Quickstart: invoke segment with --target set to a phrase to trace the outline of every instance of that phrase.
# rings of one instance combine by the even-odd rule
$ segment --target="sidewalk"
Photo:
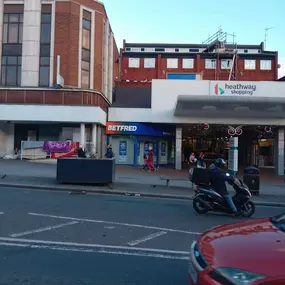
[[[108,193],[130,195],[134,195],[171,198],[190,199],[194,196],[194,192],[191,188],[191,184],[188,180],[187,171],[175,171],[171,169],[161,169],[157,172],[151,173],[142,171],[136,168],[128,167],[116,167],[116,178],[112,189],[105,187],[70,185],[57,184],[56,179],[56,164],[46,163],[37,163],[24,161],[0,160],[0,186],[8,186],[15,187],[60,190],[95,192],[100,193]],[[285,203],[285,185],[279,184],[269,185],[271,184],[261,184],[260,196],[253,196],[253,201],[264,203],[266,202]],[[170,187],[166,187],[166,182],[159,179],[161,175],[180,178],[184,181],[176,181],[170,182]],[[233,191],[230,187],[228,191]],[[5,176],[1,179],[4,174]]]

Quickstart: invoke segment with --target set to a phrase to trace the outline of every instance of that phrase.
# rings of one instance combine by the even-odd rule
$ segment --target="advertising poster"
[[[125,141],[120,141],[119,146],[119,161],[121,162],[125,162],[127,159],[127,142]]]
[[[166,156],[166,144],[167,143],[163,142],[161,144],[161,155],[162,157]]]

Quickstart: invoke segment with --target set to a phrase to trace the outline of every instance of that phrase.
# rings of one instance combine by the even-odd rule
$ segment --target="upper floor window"
[[[216,59],[206,59],[205,62],[205,68],[208,69],[216,69]]]
[[[140,58],[129,58],[128,60],[128,64],[129,68],[139,68],[140,66]]]
[[[244,69],[247,70],[255,70],[256,68],[256,60],[245,60],[244,63]]]
[[[231,59],[222,59],[221,62],[221,69],[231,69],[233,65],[233,60]]]
[[[167,68],[178,68],[178,59],[176,58],[167,58]]]
[[[6,86],[21,86],[21,68],[22,60],[21,56],[2,56],[1,77],[1,85]]]
[[[3,29],[3,43],[6,44],[21,44],[23,39],[23,14],[11,14],[6,13],[4,14]]]
[[[92,13],[88,11],[84,10],[83,9],[82,28],[82,50],[81,71],[81,87],[84,89],[89,89],[90,87],[90,79],[91,81],[90,75],[90,71],[91,51],[91,23]]]
[[[41,17],[41,43],[44,44],[50,44],[51,38],[51,14],[42,14]]]
[[[261,60],[260,63],[260,70],[271,70],[272,68],[272,61],[270,60]]]
[[[194,67],[194,59],[190,59],[184,58],[182,61],[182,68],[185,69],[193,69]]]
[[[144,61],[144,68],[155,68],[155,58],[145,58]]]

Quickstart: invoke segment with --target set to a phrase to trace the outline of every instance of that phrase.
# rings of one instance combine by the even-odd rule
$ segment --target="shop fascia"
[[[225,90],[229,90],[233,95],[248,95],[252,96],[257,89],[257,86],[254,84],[240,84],[242,83],[235,84],[225,83]]]

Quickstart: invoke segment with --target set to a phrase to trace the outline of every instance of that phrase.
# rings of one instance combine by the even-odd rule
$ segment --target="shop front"
[[[149,124],[134,122],[107,122],[106,129],[106,133],[108,136],[108,143],[113,145],[112,146],[117,165],[126,165],[139,166],[144,164],[144,156],[148,154],[149,147],[152,147],[155,155],[154,161],[156,165],[163,165],[174,164],[175,156],[174,146],[175,140],[175,126],[158,124]]]
[[[238,165],[242,167],[248,165],[257,165],[261,167],[273,167],[278,175],[284,175],[284,167],[285,137],[284,133],[285,127],[285,92],[284,83],[279,82],[235,81],[180,80],[153,80],[151,90],[151,100],[149,108],[141,107],[109,107],[108,119],[113,122],[139,122],[143,124],[155,126],[159,124],[161,128],[170,124],[175,126],[175,149],[174,160],[175,169],[180,170],[191,150],[197,154],[201,151],[216,155],[222,155],[226,158],[229,152],[229,142],[231,137],[238,137]],[[199,132],[193,128],[200,128]],[[207,125],[207,131],[203,127]]]

